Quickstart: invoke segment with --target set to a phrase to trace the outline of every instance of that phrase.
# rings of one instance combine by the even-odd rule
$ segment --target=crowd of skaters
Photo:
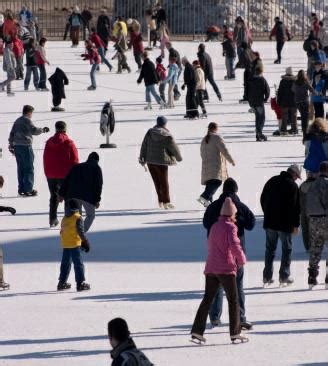
[[[305,249],[309,252],[308,284],[311,289],[318,284],[319,264],[328,234],[327,226],[328,188],[328,121],[324,119],[324,106],[326,102],[327,76],[326,64],[328,36],[323,23],[312,13],[312,25],[310,33],[303,46],[308,58],[307,70],[299,70],[296,77],[292,68],[288,66],[270,103],[277,116],[278,128],[274,135],[298,135],[297,111],[299,111],[306,154],[304,163],[307,179],[299,188],[295,181],[301,178],[301,167],[293,164],[285,171],[272,178],[265,184],[261,197],[266,237],[265,265],[263,272],[263,285],[270,286],[273,282],[273,263],[279,238],[282,245],[282,254],[279,281],[281,286],[291,285],[290,267],[292,258],[292,239],[301,226]],[[81,30],[85,41],[85,52],[80,56],[91,63],[91,84],[87,90],[96,90],[96,73],[103,62],[111,72],[113,68],[108,59],[109,42],[113,42],[118,62],[117,72],[131,71],[125,53],[132,48],[139,75],[136,82],[145,84],[146,110],[152,110],[151,95],[162,109],[173,108],[181,95],[178,86],[180,76],[183,72],[182,90],[186,89],[186,118],[199,118],[199,106],[203,116],[207,117],[205,103],[209,98],[205,84],[210,83],[219,101],[224,99],[215,80],[211,57],[206,51],[206,44],[200,43],[195,60],[189,61],[191,55],[182,55],[171,43],[165,10],[158,4],[147,16],[153,48],[159,41],[160,51],[155,64],[151,59],[153,53],[144,49],[141,26],[138,20],[118,17],[113,24],[104,9],[98,18],[96,27],[91,25],[92,15],[87,6],[82,13],[76,5],[69,14],[64,39],[69,32],[73,48],[79,45]],[[192,339],[202,342],[208,314],[213,327],[220,325],[224,289],[228,299],[231,340],[247,341],[241,330],[252,330],[252,324],[246,319],[245,300],[243,289],[244,266],[246,262],[244,230],[252,230],[255,225],[255,215],[239,198],[237,182],[228,175],[227,162],[235,166],[235,160],[230,154],[220,133],[218,123],[211,122],[200,146],[202,165],[201,183],[206,187],[198,200],[206,209],[203,223],[208,233],[208,256],[205,269],[206,282],[205,293],[192,328]],[[102,175],[97,152],[91,152],[86,162],[80,163],[76,146],[68,136],[66,122],[58,121],[55,126],[55,135],[47,141],[44,152],[44,169],[50,192],[49,226],[54,227],[59,225],[57,209],[60,202],[65,201],[65,215],[61,223],[61,240],[63,252],[57,291],[71,288],[68,278],[72,261],[74,265],[77,292],[89,290],[90,286],[85,280],[81,249],[88,253],[90,245],[86,235],[94,221],[96,209],[101,205]],[[255,114],[256,141],[267,141],[263,131],[265,124],[265,105],[270,99],[270,88],[264,76],[264,67],[259,53],[253,50],[251,33],[242,17],[237,17],[233,31],[226,26],[222,30],[222,47],[227,74],[224,80],[235,80],[235,68],[244,68],[244,95],[240,102],[249,104],[251,112]],[[48,91],[45,65],[49,64],[45,47],[47,41],[44,37],[23,39],[19,30],[25,20],[33,17],[25,7],[19,21],[7,10],[1,34],[5,44],[3,63],[7,78],[0,86],[7,89],[7,96],[15,96],[11,89],[11,82],[16,79],[24,79],[23,55],[26,54],[26,73],[23,88],[28,91],[31,75],[36,90]],[[166,116],[158,116],[154,127],[147,132],[141,145],[139,162],[148,169],[155,186],[160,209],[175,209],[170,199],[168,167],[182,161],[182,155],[169,128]],[[32,121],[34,107],[26,105],[20,118],[15,121],[9,137],[9,150],[17,157],[18,195],[32,197],[38,194],[34,187],[34,171],[33,136],[51,131],[48,127],[37,128]],[[49,79],[53,96],[53,111],[62,111],[60,99],[65,98],[64,86],[70,82],[64,71],[58,68]],[[277,45],[277,58],[273,63],[281,64],[284,43],[293,37],[282,21],[277,17],[269,39],[275,37]],[[121,352],[113,355],[114,361],[129,349],[136,350],[124,320],[116,318],[114,324],[126,331],[124,337],[117,336],[114,349],[125,344]],[[9,286],[3,279],[2,250],[0,260],[0,287],[7,290]],[[15,214],[15,208],[0,206],[0,210]],[[223,183],[223,192],[216,201],[213,197]],[[168,68],[164,64],[166,50],[168,54]],[[115,339],[108,325],[109,339]],[[87,217],[82,218],[82,206]],[[328,289],[328,272],[325,282]],[[0,179],[1,188],[5,182]]]

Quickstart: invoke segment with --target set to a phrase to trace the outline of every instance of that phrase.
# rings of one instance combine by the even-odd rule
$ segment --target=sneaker
[[[164,209],[168,210],[169,209],[175,209],[175,206],[173,204],[169,203],[164,203]]]
[[[292,285],[294,282],[293,278],[289,277],[288,278],[282,279],[281,278],[279,279],[280,287],[286,287]]]
[[[58,219],[53,219],[55,220],[51,220],[50,223],[50,228],[56,227],[59,223]]]
[[[96,90],[96,87],[95,87],[91,85],[92,86],[90,86],[86,89],[90,91]]]
[[[66,282],[64,283],[59,282],[57,286],[57,291],[62,291],[67,290],[71,288],[71,284]]]
[[[161,101],[160,104],[160,108],[158,109],[165,109],[166,107],[166,103],[165,105],[164,101]]]
[[[77,285],[77,291],[79,292],[91,290],[89,289],[91,288],[89,284],[85,282],[81,282],[83,283]]]
[[[205,207],[207,207],[212,203],[201,196],[196,200],[204,206]]]
[[[253,325],[249,322],[245,321],[246,322],[241,322],[241,326],[242,330],[251,330],[253,329]]]
[[[4,282],[0,283],[0,290],[3,291],[8,290],[10,289],[10,285],[7,283]]]
[[[35,190],[33,190],[29,192],[24,192],[24,195],[28,197],[33,197],[38,195],[38,192]]]

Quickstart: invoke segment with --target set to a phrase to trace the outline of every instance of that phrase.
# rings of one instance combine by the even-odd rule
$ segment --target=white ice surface
[[[237,81],[223,81],[225,71],[220,43],[206,44],[215,65],[215,77],[222,91],[224,102],[220,104],[209,85],[208,120],[184,121],[184,94],[175,109],[159,111],[157,105],[152,112],[144,112],[144,86],[136,83],[135,65],[131,52],[128,57],[133,73],[118,75],[108,72],[104,65],[97,75],[98,89],[93,92],[85,91],[89,83],[89,65],[79,58],[84,48],[71,49],[68,42],[48,43],[48,54],[51,65],[48,69],[48,77],[59,65],[68,75],[71,84],[67,87],[66,112],[58,114],[51,113],[51,93],[24,92],[22,82],[13,82],[14,98],[8,98],[3,92],[0,96],[0,145],[5,149],[0,164],[0,172],[6,179],[0,204],[17,208],[17,216],[1,215],[0,236],[5,258],[5,278],[11,285],[11,291],[0,293],[0,365],[61,365],[108,365],[110,361],[106,336],[106,322],[117,315],[127,319],[136,342],[156,365],[182,366],[187,365],[328,365],[328,291],[324,291],[324,262],[321,263],[320,284],[313,292],[307,290],[307,258],[300,237],[295,238],[292,268],[295,285],[286,289],[273,288],[264,290],[261,286],[264,250],[264,236],[259,198],[264,182],[292,163],[303,163],[304,150],[300,137],[288,138],[270,137],[277,125],[275,116],[268,104],[265,131],[269,137],[269,143],[256,143],[254,135],[254,115],[248,113],[248,105],[239,105],[238,101],[242,96],[242,70],[237,71]],[[229,168],[229,174],[238,181],[240,198],[257,214],[257,228],[247,235],[248,263],[246,267],[245,282],[248,320],[253,322],[255,330],[249,333],[250,343],[238,346],[229,345],[227,306],[225,301],[222,327],[206,331],[207,345],[200,347],[189,342],[189,331],[204,290],[203,270],[206,253],[206,235],[201,224],[204,209],[195,201],[201,192],[199,144],[209,121],[217,121],[237,166]],[[48,133],[35,138],[35,188],[40,191],[37,198],[17,198],[16,161],[7,150],[7,140],[12,123],[20,115],[23,104],[32,104],[35,108],[33,119],[37,126],[49,126],[53,135],[56,119],[68,122],[68,133],[77,144],[82,162],[93,149],[99,152],[104,176],[104,185],[102,202],[89,236],[92,246],[91,253],[84,255],[87,279],[93,289],[89,292],[77,294],[74,290],[58,294],[56,288],[61,254],[58,230],[48,229],[48,189],[42,166],[42,153]],[[169,171],[172,200],[176,205],[175,211],[160,211],[150,177],[138,164],[139,149],[143,136],[158,114],[165,114],[169,120],[168,126],[182,149],[183,162]],[[254,48],[260,51],[264,60],[266,76],[272,88],[288,65],[292,65],[295,70],[306,67],[306,58],[300,43],[287,43],[282,65],[273,65],[275,43],[257,43]],[[118,123],[112,140],[119,145],[116,150],[99,150],[99,144],[105,141],[99,131],[100,110],[107,99],[113,99]],[[191,60],[196,59],[197,43],[176,43],[176,47]],[[277,283],[279,265],[276,261],[274,277]],[[156,50],[150,55],[154,59],[160,52]],[[280,260],[280,248],[276,256]],[[74,284],[73,272],[70,280]]]

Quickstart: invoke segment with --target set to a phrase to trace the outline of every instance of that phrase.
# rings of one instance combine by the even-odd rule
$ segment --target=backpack
[[[144,353],[137,349],[131,349],[133,350],[128,350],[124,352],[121,353],[121,355],[124,360],[122,364],[122,366],[129,365],[128,361],[132,359],[135,361],[137,366],[153,366],[155,365],[151,363],[145,355]]]

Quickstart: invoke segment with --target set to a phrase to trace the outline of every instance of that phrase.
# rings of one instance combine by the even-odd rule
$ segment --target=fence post
[[[193,0],[193,41],[195,41],[195,30],[196,14],[196,0]]]

